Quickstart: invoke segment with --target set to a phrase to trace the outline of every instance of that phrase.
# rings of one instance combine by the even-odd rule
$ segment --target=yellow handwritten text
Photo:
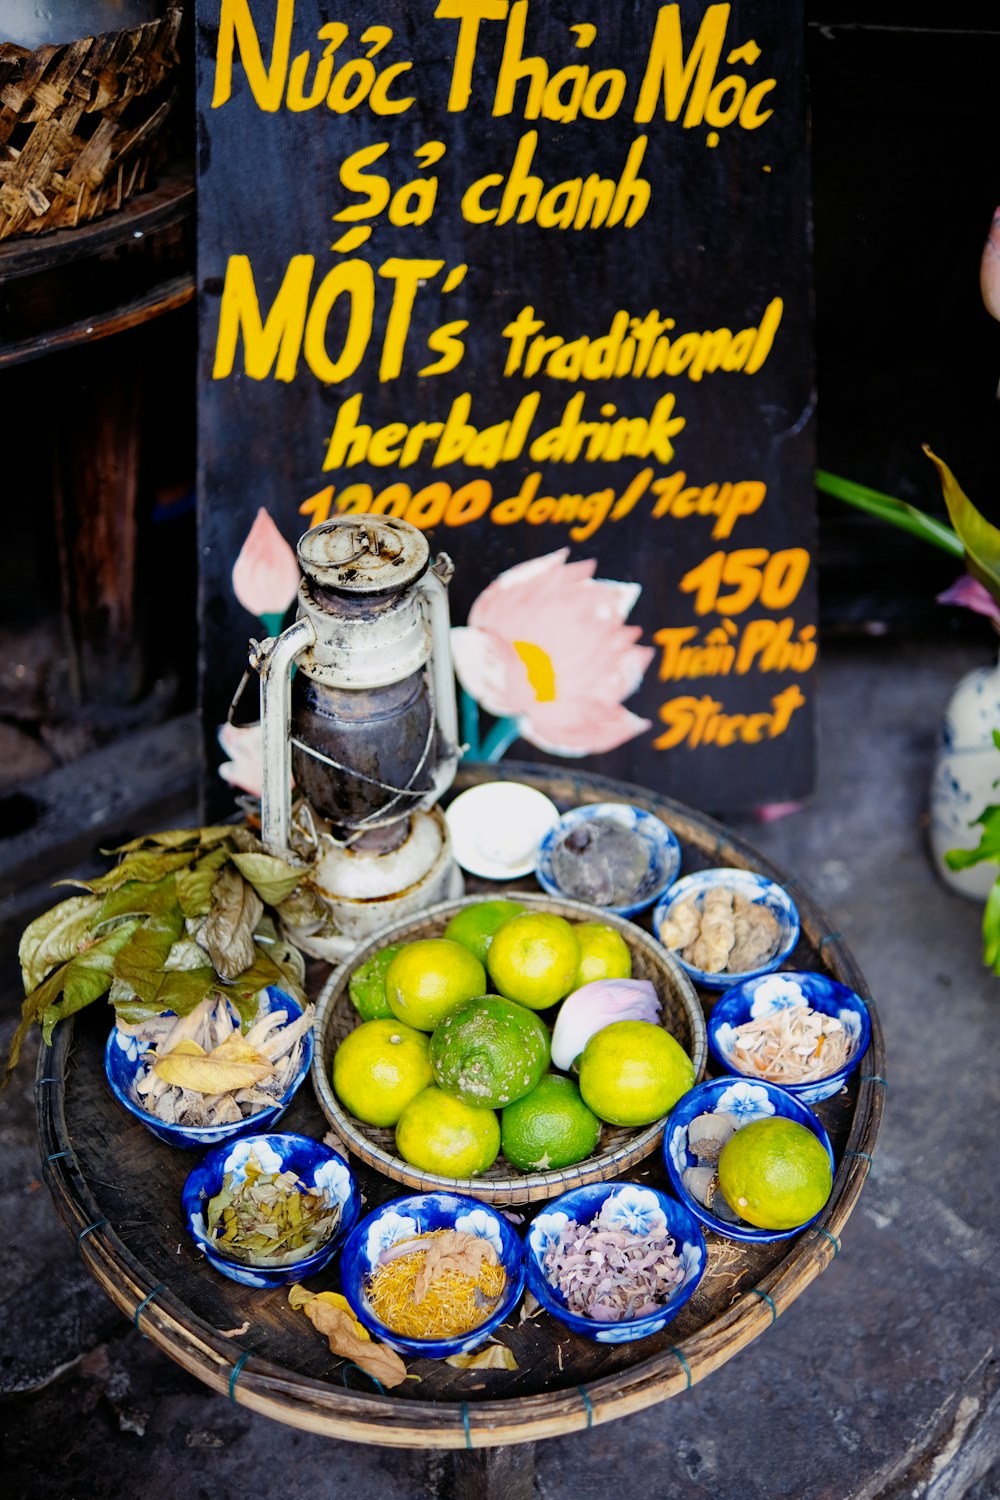
[[[732,332],[729,328],[687,332],[671,338],[668,333],[676,327],[674,318],[664,317],[655,309],[639,317],[621,309],[614,314],[608,332],[595,338],[585,336],[569,340],[558,334],[545,333],[546,322],[536,316],[534,307],[525,305],[501,333],[509,345],[503,375],[532,378],[539,374],[554,379],[572,381],[630,377],[658,378],[685,375],[693,382],[700,382],[705,374],[719,370],[753,375],[762,367],[771,350],[783,311],[783,299],[775,297],[766,307],[758,325]]]
[[[759,601],[764,608],[777,612],[787,608],[794,602],[805,580],[811,561],[809,552],[802,548],[783,549],[772,553],[764,548],[745,548],[728,552],[718,551],[711,554],[682,578],[679,585],[680,591],[694,594],[694,612],[700,616],[714,611],[724,615],[740,614]],[[722,592],[727,586],[732,592]]]
[[[263,316],[250,258],[245,255],[230,255],[222,291],[212,379],[226,379],[233,374],[239,342],[243,344],[245,374],[252,380],[294,381],[301,355],[315,377],[326,383],[340,382],[357,371],[370,347],[377,296],[376,269],[360,258],[341,262],[326,274],[313,294],[314,255],[293,255],[269,310]],[[400,375],[417,294],[445,269],[445,261],[390,258],[377,267],[377,276],[391,286],[391,300],[380,353],[379,380],[386,383]],[[422,377],[453,370],[463,357],[466,320],[455,320],[434,330],[427,338],[427,348],[440,357],[417,372]],[[344,327],[332,354],[328,345],[328,330],[335,311],[346,314],[335,326]],[[445,294],[460,283],[466,268],[460,265],[448,272],[441,289]]]
[[[362,422],[363,393],[355,394],[341,405],[327,447],[323,470],[340,469],[365,463],[378,467],[395,466],[406,468],[420,462],[438,468],[457,462],[487,469],[527,454],[533,462],[616,461],[626,458],[652,458],[669,464],[674,456],[673,438],[684,428],[686,419],[675,414],[675,397],[671,392],[661,396],[648,417],[619,417],[616,404],[604,401],[599,408],[600,419],[584,418],[586,392],[577,392],[565,405],[559,423],[529,438],[540,401],[539,392],[523,396],[511,418],[480,429],[471,422],[472,398],[467,392],[453,399],[445,420],[413,423],[396,422],[377,428]]]
[[[807,702],[800,687],[793,683],[770,699],[770,709],[754,713],[725,713],[722,702],[708,695],[676,697],[662,704],[659,710],[659,718],[668,728],[653,741],[653,748],[660,750],[672,749],[684,745],[689,749],[712,745],[724,747],[737,743],[755,744],[777,738],[787,730],[793,713]]]
[[[359,41],[368,48],[367,55],[337,66],[336,54],[349,37],[349,28],[341,22],[326,23],[319,28],[316,41],[326,44],[316,62],[311,82],[306,79],[313,59],[308,49],[291,58],[295,0],[277,0],[272,34],[270,62],[265,65],[261,40],[247,0],[221,0],[212,108],[220,108],[231,99],[235,57],[237,52],[252,95],[259,109],[272,114],[280,109],[283,101],[290,112],[303,112],[325,103],[334,114],[345,114],[365,103],[376,116],[401,115],[415,103],[413,97],[400,97],[389,93],[395,83],[413,68],[412,61],[396,62],[381,70],[372,61],[394,38],[390,28],[373,24],[362,33]]]
[[[449,112],[463,112],[472,102],[482,23],[504,23],[502,55],[494,77],[492,108],[494,116],[510,115],[518,109],[524,119],[569,123],[581,117],[602,120],[616,116],[626,99],[630,79],[621,68],[595,69],[576,61],[554,70],[548,59],[524,52],[529,0],[440,0],[434,12],[436,20],[459,23],[448,102]],[[707,144],[717,144],[717,131],[736,122],[744,130],[758,129],[774,112],[761,104],[776,86],[776,78],[766,76],[752,83],[742,72],[720,74],[731,13],[730,3],[709,5],[686,52],[681,25],[681,5],[661,5],[647,52],[633,112],[635,122],[648,123],[662,109],[663,118],[687,129],[705,124],[711,131]],[[754,67],[761,58],[761,48],[751,39],[728,49],[724,65]],[[576,25],[568,27],[575,51],[588,51],[598,36],[596,25]],[[482,52],[495,55],[492,37]]]
[[[713,539],[727,539],[738,520],[759,510],[766,495],[766,486],[762,481],[750,480],[686,486],[686,472],[678,471],[655,481],[652,488],[657,498],[652,511],[654,520],[669,515],[681,520],[693,515],[716,517],[710,533]]]
[[[620,224],[629,229],[643,217],[651,199],[650,183],[639,175],[647,144],[647,136],[637,137],[631,144],[618,179],[605,179],[594,173],[547,186],[542,178],[531,173],[539,134],[531,130],[520,138],[508,173],[492,172],[474,181],[461,197],[462,218],[473,224],[535,223],[545,229],[577,230],[614,227]]]
[[[414,490],[404,481],[395,482],[377,492],[369,483],[351,483],[339,491],[331,484],[299,505],[299,510],[313,526],[324,523],[333,512],[386,514],[405,520],[423,530],[438,525],[454,528],[487,518],[492,525],[507,526],[521,521],[534,526],[550,524],[566,526],[570,541],[585,542],[606,522],[616,522],[631,513],[647,486],[653,471],[645,468],[619,493],[610,487],[591,492],[540,493],[543,478],[539,471],[529,473],[518,492],[493,504],[493,485],[488,479],[473,480],[456,489],[440,480]]]
[[[702,635],[697,626],[663,628],[654,633],[653,640],[662,649],[657,673],[661,681],[710,676],[743,675],[755,667],[762,672],[809,671],[817,657],[816,626],[811,624],[796,630],[795,620],[789,616],[778,620],[764,618],[748,623],[741,632],[731,619],[726,619]]]

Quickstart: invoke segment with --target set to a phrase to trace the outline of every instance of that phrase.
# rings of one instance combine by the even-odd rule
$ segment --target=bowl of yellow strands
[[[436,1191],[391,1200],[361,1220],[346,1239],[341,1256],[341,1286],[353,1312],[375,1337],[401,1353],[441,1359],[471,1351],[484,1341],[518,1305],[524,1289],[524,1250],[519,1238],[503,1215],[475,1199]]]

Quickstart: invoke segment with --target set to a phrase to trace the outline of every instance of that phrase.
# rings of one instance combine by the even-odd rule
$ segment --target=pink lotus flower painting
[[[518,736],[537,748],[560,756],[579,757],[611,751],[651,727],[650,722],[623,708],[623,701],[636,691],[654,654],[652,649],[638,644],[642,630],[625,623],[641,591],[638,585],[594,578],[596,559],[570,562],[568,548],[523,562],[498,575],[474,601],[466,626],[452,628],[452,650],[457,675],[464,692],[491,714],[510,722],[505,732],[483,748],[494,759]]]
[[[296,597],[301,576],[295,552],[279,531],[266,508],[261,506],[232,568],[232,582],[235,595],[245,609],[262,620],[272,633],[280,631],[282,618]]]

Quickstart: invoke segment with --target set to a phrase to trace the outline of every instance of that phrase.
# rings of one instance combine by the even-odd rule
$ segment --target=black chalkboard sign
[[[289,548],[305,528],[340,512],[376,511],[409,519],[455,561],[453,643],[472,755],[571,758],[718,812],[804,796],[811,788],[816,637],[808,193],[802,15],[798,0],[621,4],[618,0],[199,0],[200,475],[204,716],[226,779],[252,782],[252,732],[214,743],[245,661],[247,640],[279,625],[295,590]]]

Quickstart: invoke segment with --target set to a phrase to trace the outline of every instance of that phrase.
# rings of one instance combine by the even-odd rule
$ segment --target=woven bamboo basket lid
[[[331,1087],[330,1078],[336,1045],[361,1021],[347,992],[350,979],[359,966],[382,947],[441,936],[451,917],[483,896],[446,902],[385,928],[330,978],[321,993],[317,1009],[312,1079],[318,1100],[333,1129],[350,1151],[391,1179],[415,1189],[459,1192],[499,1205],[542,1201],[582,1185],[618,1177],[658,1148],[662,1139],[665,1117],[637,1130],[604,1125],[596,1153],[574,1166],[546,1172],[526,1173],[516,1171],[501,1156],[489,1171],[478,1177],[452,1178],[410,1167],[396,1154],[393,1130],[371,1127],[346,1112]],[[577,901],[519,891],[507,893],[530,909],[553,913],[575,922],[599,920],[619,932],[631,949],[634,978],[651,981],[660,1001],[660,1021],[693,1060],[696,1083],[704,1075],[707,1053],[705,1021],[696,991],[680,967],[655,939],[631,922]]]

